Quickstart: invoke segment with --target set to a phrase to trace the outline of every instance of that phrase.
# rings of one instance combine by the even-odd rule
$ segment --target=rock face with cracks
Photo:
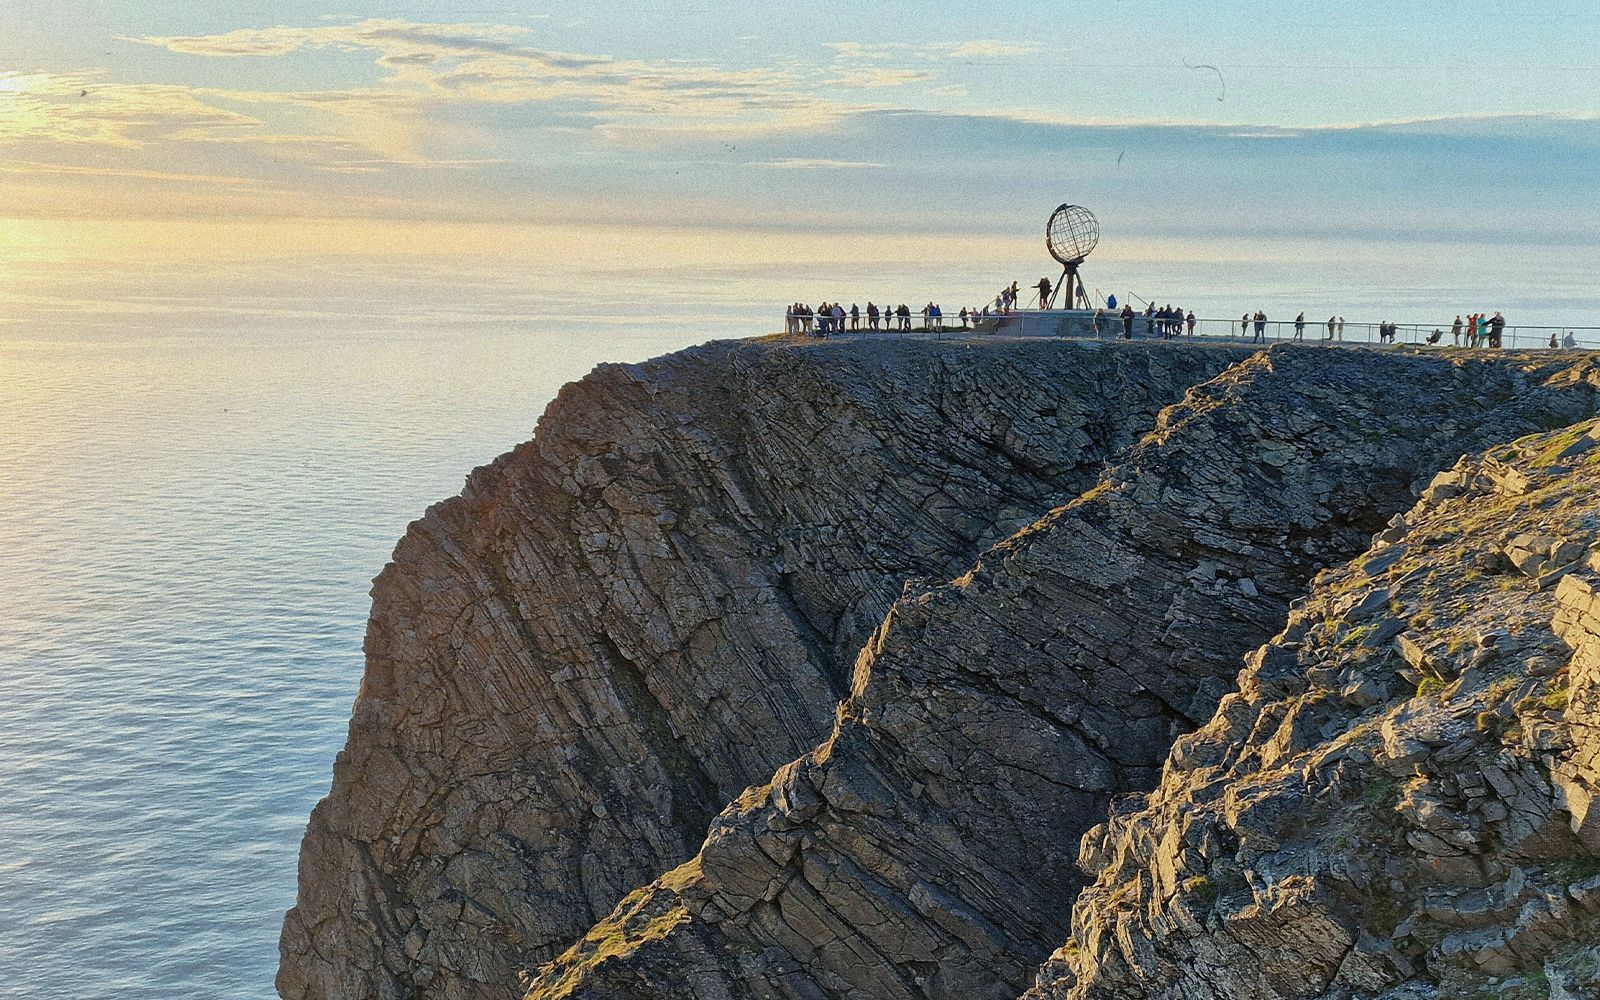
[[[720,808],[825,737],[855,656],[909,578],[947,579],[965,570],[977,552],[1094,484],[1106,459],[1150,429],[1160,409],[1247,355],[1240,349],[1185,350],[1164,346],[896,342],[710,345],[641,365],[606,366],[560,393],[531,442],[472,474],[464,493],[413,524],[374,587],[366,673],[330,795],[315,810],[301,851],[299,899],[285,921],[278,989],[288,999],[519,997],[527,973],[571,944],[633,888],[691,857]]]
[[[971,569],[945,586],[910,586],[864,646],[829,739],[738,798],[716,819],[696,858],[635,892],[533,981],[527,1000],[626,998],[1014,998],[1068,931],[1068,913],[1082,882],[1077,843],[1121,795],[1154,787],[1172,740],[1210,718],[1233,686],[1240,656],[1279,631],[1289,603],[1319,568],[1351,557],[1464,449],[1583,419],[1594,412],[1596,374],[1587,360],[1471,360],[1291,348],[1266,351],[1191,391],[1089,491],[987,551]],[[1126,997],[1140,997],[1140,968]]]
[[[1205,727],[1178,740],[1156,791],[1126,801],[1082,843],[1082,859],[1096,882],[1077,899],[1071,939],[1042,970],[1032,996],[1047,1000],[1302,1000],[1595,997],[1600,993],[1600,623],[1600,431],[1593,422],[1491,449],[1438,476],[1415,507],[1378,536],[1365,556],[1320,577],[1283,632],[1250,656],[1239,686]]]
[[[1599,827],[1595,694],[1559,678],[1600,647],[1600,583],[1569,478],[1600,435],[1588,429],[1600,377],[1588,355],[1487,355],[1044,342],[895,342],[714,344],[640,366],[605,366],[552,403],[533,441],[472,475],[465,492],[414,524],[375,587],[366,676],[331,794],[314,813],[302,853],[300,899],[285,921],[279,991],[288,998],[958,998],[1221,997],[1420,997],[1439,983],[1522,985],[1536,956],[1551,993],[1588,982],[1568,926],[1586,928],[1588,862]],[[1357,798],[1362,840],[1305,848],[1296,811]],[[1468,714],[1476,737],[1528,752],[1474,784],[1444,747]],[[1407,883],[1439,891],[1419,909],[1372,888]],[[1366,880],[1354,889],[1305,857],[1340,857]],[[1450,504],[1481,517],[1454,530],[1422,522]],[[1497,589],[1439,596],[1470,573]],[[1482,860],[1519,836],[1503,871]],[[1507,656],[1530,678],[1508,691]],[[1430,555],[1444,568],[1413,595]],[[1343,775],[1318,793],[1322,764]]]

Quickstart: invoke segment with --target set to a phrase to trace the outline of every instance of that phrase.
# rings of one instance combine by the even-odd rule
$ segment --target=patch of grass
[[[1361,800],[1364,804],[1370,807],[1376,807],[1385,806],[1392,809],[1398,801],[1399,780],[1387,775],[1382,775],[1366,784],[1362,791]]]
[[[1416,689],[1416,696],[1421,697],[1436,695],[1442,692],[1448,685],[1444,680],[1436,676],[1429,675],[1422,678]]]
[[[1546,690],[1542,695],[1530,696],[1519,701],[1516,707],[1519,712],[1543,711],[1564,712],[1569,702],[1569,689],[1563,685]]]
[[[1517,724],[1513,720],[1507,718],[1491,707],[1479,712],[1475,718],[1475,728],[1478,733],[1490,736],[1499,739],[1511,728]]]
[[[1559,860],[1546,865],[1546,870],[1551,876],[1563,885],[1585,880],[1600,874],[1600,858],[1587,856]]]
[[[1333,648],[1337,650],[1348,649],[1362,644],[1366,638],[1375,633],[1378,627],[1376,623],[1372,623],[1353,627],[1343,634]]]
[[[1182,883],[1182,891],[1201,905],[1208,908],[1213,905],[1219,892],[1217,885],[1207,876],[1202,875],[1188,878]]]

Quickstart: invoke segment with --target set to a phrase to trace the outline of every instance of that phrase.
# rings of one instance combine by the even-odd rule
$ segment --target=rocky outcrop
[[[463,493],[413,524],[374,587],[365,677],[330,795],[315,810],[302,848],[299,899],[285,921],[278,989],[286,998],[503,998],[521,995],[520,976],[576,940],[629,890],[692,857],[716,811],[826,736],[857,653],[909,579],[948,579],[966,570],[977,552],[1094,484],[1106,459],[1152,427],[1158,410],[1247,355],[1241,349],[1013,342],[892,342],[715,344],[642,365],[606,366],[560,393],[531,442],[472,474]],[[1153,697],[1143,698],[1149,734],[1125,764],[1150,782],[1171,722]],[[1126,781],[1085,782],[1085,810]]]
[[[1124,800],[1082,843],[1082,861],[1096,880],[1076,901],[1071,939],[1042,970],[1031,996],[1047,1000],[1349,1000],[1441,1000],[1490,996],[1520,1000],[1600,996],[1600,560],[1600,431],[1592,422],[1492,449],[1435,478],[1419,504],[1380,533],[1365,556],[1322,576],[1281,634],[1252,653],[1239,685],[1202,729],[1179,740],[1154,793]]]
[[[858,1000],[1013,998],[1067,931],[1067,911],[1081,884],[1076,845],[1117,796],[1153,787],[1173,738],[1210,718],[1232,719],[1238,658],[1281,628],[1289,602],[1321,566],[1345,561],[1463,450],[1592,415],[1595,375],[1587,361],[1481,359],[1454,363],[1439,356],[1277,348],[1192,391],[1089,492],[994,547],[949,585],[909,587],[863,648],[830,738],[740,797],[717,818],[697,857],[636,892],[535,979],[528,1000],[670,997],[703,1000],[746,997]],[[1165,829],[1198,803],[1133,813],[1091,840],[1087,861],[1101,876],[1088,906],[1101,905],[1117,922],[1087,922],[1039,986],[1043,996],[1097,988],[1089,978],[1129,951],[1127,992],[1085,996],[1189,996],[1140,990],[1151,974],[1183,977],[1206,963],[1174,952],[1169,969],[1139,952],[1155,890],[1140,887]],[[1329,720],[1313,713],[1284,723],[1288,748],[1314,740]],[[1382,679],[1342,677],[1338,698],[1383,701]],[[1257,916],[1262,940],[1299,941],[1317,930]],[[1180,742],[1178,757],[1228,742],[1252,730],[1227,728],[1215,742]],[[1295,801],[1262,809],[1257,826],[1280,838],[1274,818],[1297,807]],[[1241,848],[1225,839],[1195,850],[1219,857]],[[1248,975],[1286,967],[1241,956]],[[1240,899],[1230,881],[1215,898]],[[1211,798],[1234,801],[1221,783]]]

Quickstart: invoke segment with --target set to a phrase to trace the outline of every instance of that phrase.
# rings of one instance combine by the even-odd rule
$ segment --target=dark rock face
[[[717,810],[825,737],[857,652],[910,578],[945,580],[965,570],[977,552],[1094,484],[1106,459],[1151,428],[1158,410],[1247,355],[1239,349],[1156,345],[892,343],[711,345],[640,366],[606,366],[563,392],[541,422],[536,439],[472,474],[461,497],[435,507],[412,526],[374,588],[365,677],[331,794],[315,810],[302,848],[299,899],[285,921],[278,989],[286,998],[503,998],[521,995],[519,976],[568,946],[630,890],[691,857]],[[1152,784],[1172,715],[1147,696],[1135,746],[1112,775],[1082,779],[1081,809],[1091,809],[1111,788]],[[992,722],[1028,719],[1028,711],[1006,707]],[[1050,745],[1048,760],[1068,761],[1071,751]],[[1057,726],[1031,719],[1044,740]]]
[[[864,647],[830,738],[724,809],[695,859],[636,892],[535,979],[527,999],[784,997],[797,999],[1014,998],[1067,929],[1067,913],[1083,879],[1076,863],[1079,836],[1104,819],[1114,795],[1153,788],[1173,738],[1208,719],[1233,684],[1239,657],[1281,628],[1289,601],[1321,566],[1345,560],[1461,451],[1592,415],[1595,376],[1588,362],[1480,360],[1452,363],[1442,357],[1281,348],[1257,356],[1189,394],[1089,492],[987,551],[973,568],[944,587],[909,587]]]
[[[1071,941],[1046,964],[1030,997],[1042,1000],[1345,1000],[1353,997],[1422,1000],[1491,996],[1522,999],[1600,997],[1600,554],[1593,547],[1600,538],[1600,431],[1592,423],[1496,448],[1438,476],[1416,507],[1379,535],[1365,557],[1321,577],[1284,632],[1251,656],[1240,684],[1205,727],[1177,742],[1157,790],[1129,801],[1083,841],[1083,860],[1097,880],[1077,899]]]

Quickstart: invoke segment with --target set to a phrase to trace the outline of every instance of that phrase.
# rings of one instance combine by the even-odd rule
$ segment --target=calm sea
[[[477,260],[331,258],[250,265],[18,257],[0,263],[0,997],[269,998],[281,915],[293,900],[296,850],[307,812],[326,789],[358,682],[369,584],[411,518],[459,489],[467,471],[527,437],[556,388],[603,360],[637,360],[708,339],[776,330],[777,303],[829,295],[978,302],[1008,276],[1036,280],[1037,264],[975,281],[970,263],[923,266],[566,268]],[[1339,292],[1330,266],[1142,264],[1141,281],[1225,314],[1315,296],[1351,303],[1351,320],[1400,299],[1396,319],[1451,309],[1451,291],[1420,298],[1406,275],[1390,272],[1359,296]],[[1556,323],[1599,314],[1585,267],[1556,252],[1540,278],[1518,288],[1527,312],[1543,305]]]

